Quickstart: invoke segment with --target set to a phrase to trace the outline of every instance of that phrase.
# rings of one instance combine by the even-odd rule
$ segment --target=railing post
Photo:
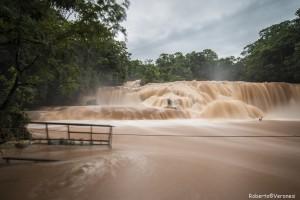
[[[110,126],[109,135],[109,147],[112,148],[112,126]]]
[[[93,144],[93,138],[92,133],[93,135],[93,125],[90,125],[90,144]]]
[[[31,145],[32,142],[32,134],[28,129],[28,128],[25,128],[25,132],[26,130],[29,135],[29,139]],[[28,125],[26,126],[28,127]]]
[[[46,139],[49,145],[49,136],[48,127],[48,123],[45,123],[46,135]]]
[[[68,144],[70,144],[70,129],[69,125],[70,127],[69,123],[67,126],[68,140]]]

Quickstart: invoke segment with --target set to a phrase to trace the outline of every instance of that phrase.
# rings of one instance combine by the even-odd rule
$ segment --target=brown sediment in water
[[[120,199],[124,200],[157,199],[173,200],[192,199],[220,199],[224,200],[241,199],[248,199],[249,193],[264,194],[274,193],[279,194],[295,194],[297,199],[300,189],[300,158],[299,137],[277,137],[281,136],[299,136],[300,125],[299,121],[247,121],[235,122],[192,120],[154,121],[111,121],[115,126],[113,140],[113,148],[90,146],[34,146],[17,153],[21,156],[43,157],[63,160],[63,162],[46,164],[32,163],[13,163],[9,166],[0,163],[0,189],[1,199],[9,200],[16,199],[50,199],[96,200],[100,199],[111,200]],[[202,136],[246,136],[244,137],[200,137]],[[272,137],[245,137],[247,136],[274,136]]]
[[[135,84],[127,84],[117,87],[106,87],[100,88],[95,96],[95,101],[99,105],[89,106],[77,106],[57,107],[47,108],[40,111],[32,111],[28,112],[31,118],[40,120],[87,119],[162,119],[195,118],[236,118],[240,119],[251,118],[259,118],[266,115],[271,111],[279,107],[291,104],[300,105],[300,84],[276,83],[262,83],[232,82],[226,81],[222,82],[212,81],[180,81],[178,82],[148,84],[144,86],[138,86]],[[177,109],[170,109],[167,101],[172,101],[172,106]]]
[[[130,84],[120,87],[112,87],[100,88],[95,96],[98,105],[87,106],[54,107],[29,112],[31,118],[41,120],[82,120],[81,123],[90,122],[115,125],[113,139],[113,148],[90,146],[33,146],[18,152],[4,152],[8,154],[15,154],[22,156],[40,157],[63,160],[62,162],[46,164],[32,163],[14,163],[8,166],[0,162],[0,189],[1,199],[63,199],[86,200],[102,199],[109,200],[122,199],[126,200],[155,199],[175,200],[190,199],[228,200],[237,199],[249,199],[249,194],[283,194],[300,195],[300,150],[299,146],[300,134],[299,112],[294,115],[295,121],[289,121],[289,115],[282,115],[299,110],[300,86],[296,84],[278,83],[217,82],[207,81],[183,81],[180,82],[149,84],[142,86]],[[49,131],[59,139],[63,133]],[[280,118],[281,115],[286,120],[268,120],[268,118]],[[248,119],[265,116],[262,121]],[[227,121],[234,118],[244,120],[234,121]],[[173,105],[167,105],[170,98]],[[224,118],[228,120],[220,120],[215,118]],[[125,119],[140,119],[135,121]]]

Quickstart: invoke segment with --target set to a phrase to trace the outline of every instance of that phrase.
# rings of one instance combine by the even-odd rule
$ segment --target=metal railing
[[[31,122],[27,124],[27,129],[31,136],[31,140],[35,141],[39,141],[41,142],[45,141],[49,144],[55,143],[62,144],[69,144],[84,143],[88,142],[90,144],[109,145],[111,148],[112,144],[112,140],[113,126],[111,125],[92,124],[78,123],[72,123],[50,122]]]

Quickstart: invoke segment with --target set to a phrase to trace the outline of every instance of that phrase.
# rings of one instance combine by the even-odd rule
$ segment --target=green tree
[[[201,52],[194,52],[188,53],[186,56],[187,64],[191,70],[191,71],[193,75],[192,79],[203,80],[208,80],[212,78],[213,78],[214,68],[214,67],[217,63],[218,57],[216,53],[212,50],[210,49],[206,49]]]
[[[190,80],[192,76],[192,73],[190,69],[187,64],[185,56],[180,52],[176,52],[175,54],[161,54],[157,60],[156,59],[156,64],[157,66],[160,70],[161,79],[164,81],[188,80]]]
[[[5,122],[0,126],[8,126],[13,122],[5,120],[10,118],[8,115],[24,109],[24,105],[29,103],[34,100],[36,96],[40,97],[55,96],[55,93],[67,95],[73,91],[79,89],[80,78],[79,74],[84,71],[83,57],[81,49],[89,50],[95,55],[99,52],[101,48],[109,47],[106,53],[111,52],[115,52],[108,55],[102,54],[103,57],[109,60],[105,66],[106,68],[115,67],[116,71],[112,78],[119,82],[125,79],[126,71],[122,67],[127,57],[126,49],[123,44],[116,42],[114,38],[118,32],[125,33],[125,29],[120,24],[126,17],[126,9],[129,5],[128,0],[118,3],[114,0],[91,1],[79,0],[75,1],[63,0],[34,0],[30,1],[16,0],[1,0],[0,5],[0,73],[1,90],[0,103],[1,117]],[[92,63],[89,66],[95,71],[100,73],[99,58],[92,60],[98,64]]]
[[[299,8],[296,13],[296,19],[292,20],[285,21],[281,23],[273,25],[262,30],[259,34],[260,38],[253,43],[245,47],[243,54],[245,55],[246,72],[246,76],[247,80],[252,81],[276,81],[295,82],[299,82],[300,72],[300,58],[299,54],[300,36],[300,23]]]

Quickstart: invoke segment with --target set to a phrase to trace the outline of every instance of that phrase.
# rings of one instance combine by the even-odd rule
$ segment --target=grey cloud
[[[150,58],[154,59],[158,57],[160,53],[173,53],[179,51],[186,53],[194,50],[200,51],[206,48],[210,48],[216,51],[221,57],[232,55],[238,56],[243,49],[243,47],[258,38],[258,31],[272,24],[293,18],[295,10],[300,7],[300,1],[292,0],[241,0],[230,0],[224,1],[220,0],[200,1],[194,1],[190,0],[186,1],[173,0],[157,1],[155,0],[151,1],[131,0],[131,8],[128,12],[128,20],[125,24],[128,34],[128,46],[133,58],[145,59]]]

